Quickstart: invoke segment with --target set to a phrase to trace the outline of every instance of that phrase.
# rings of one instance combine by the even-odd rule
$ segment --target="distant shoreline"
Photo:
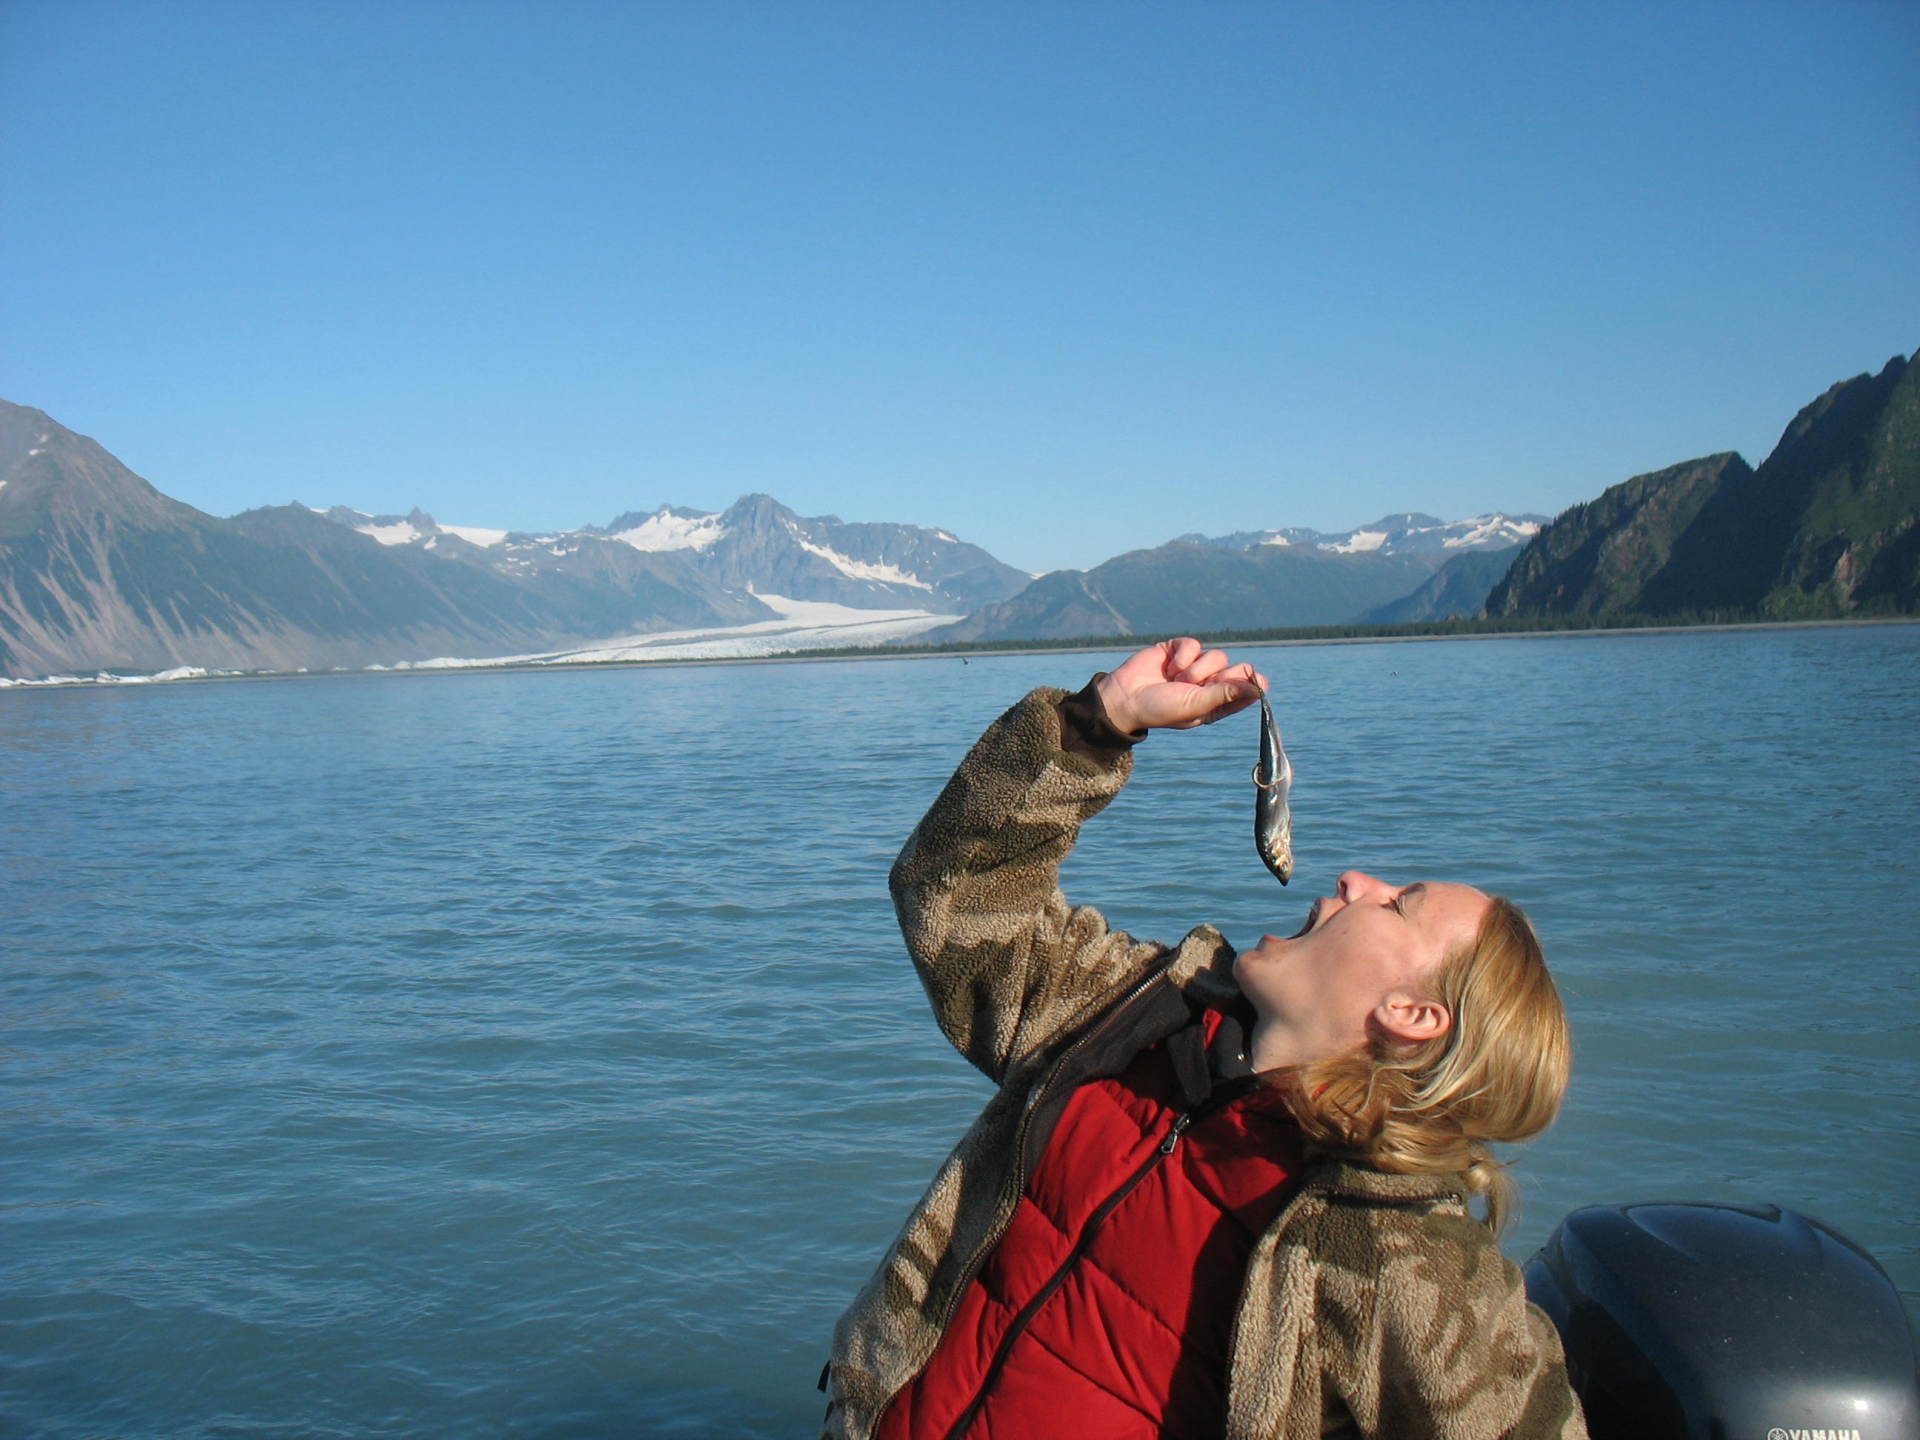
[[[541,662],[257,672],[187,676],[161,681],[138,675],[105,681],[81,678],[69,682],[27,681],[0,683],[0,694],[157,687],[214,682],[245,682],[353,678],[403,678],[520,673],[601,671],[610,669],[837,663],[849,661],[961,660],[1048,654],[1070,655],[1114,652],[1153,643],[1154,636],[1117,636],[1108,641],[1076,641],[1059,645],[1036,644],[1018,648],[989,647],[924,650],[861,648],[767,655]],[[1240,650],[1319,646],[1470,641],[1575,639],[1907,625],[1920,625],[1920,615],[1824,619],[1410,634],[1390,634],[1251,639],[1226,638],[1218,643]]]

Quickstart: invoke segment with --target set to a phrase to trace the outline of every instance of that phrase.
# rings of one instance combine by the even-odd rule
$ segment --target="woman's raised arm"
[[[1224,656],[1189,639],[1149,647],[1075,696],[1053,689],[1036,690],[1000,717],[975,745],[912,835],[892,869],[891,886],[902,930],[942,1029],[963,1055],[998,1082],[1013,1065],[1095,1014],[1114,994],[1153,971],[1166,949],[1111,929],[1098,910],[1070,905],[1058,886],[1058,870],[1084,822],[1106,805],[1131,773],[1131,744],[1149,728],[1184,728],[1236,711],[1257,700],[1261,682],[1249,666],[1229,667]]]

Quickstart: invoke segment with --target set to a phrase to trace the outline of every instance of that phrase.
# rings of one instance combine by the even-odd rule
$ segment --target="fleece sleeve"
[[[1151,972],[1168,952],[1111,928],[1097,909],[1070,906],[1059,887],[1058,872],[1083,823],[1107,805],[1131,772],[1131,740],[1106,723],[1088,689],[1073,697],[1054,689],[1035,690],[1000,717],[972,749],[907,842],[891,872],[891,889],[904,937],[943,1031],[964,1056],[998,1083],[1014,1065],[1089,1018],[1118,990]]]
[[[1462,1213],[1438,1210],[1368,1227],[1364,1262],[1351,1268],[1335,1261],[1322,1270],[1318,1302],[1325,1379],[1360,1435],[1387,1440],[1588,1440],[1582,1412],[1569,1384],[1558,1336],[1544,1314],[1527,1301],[1518,1267],[1502,1256],[1484,1224]]]

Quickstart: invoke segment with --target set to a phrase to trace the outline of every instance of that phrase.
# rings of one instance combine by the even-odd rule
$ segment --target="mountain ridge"
[[[439,551],[502,573],[530,568],[557,569],[546,557],[585,554],[604,568],[614,555],[650,556],[654,571],[683,569],[727,593],[765,592],[806,601],[825,601],[860,608],[918,608],[957,614],[1017,592],[1031,577],[944,530],[886,522],[844,522],[836,516],[802,517],[770,495],[751,491],[720,513],[669,504],[650,512],[626,511],[605,525],[534,533],[441,526],[417,507],[408,515],[370,515],[336,505],[323,514],[386,545]]]
[[[832,522],[826,532],[767,497],[743,497],[746,543],[716,557],[734,569],[723,575],[676,549],[644,550],[590,530],[520,538],[470,527],[442,527],[418,509],[409,517],[372,517],[299,505],[262,506],[222,520],[166,496],[91,439],[68,429],[40,410],[0,401],[0,674],[21,678],[71,671],[157,672],[185,667],[277,671],[399,663],[460,654],[494,655],[580,647],[623,635],[760,622],[779,618],[754,592],[778,594],[739,552],[755,546],[782,562],[776,577],[818,599],[870,609],[961,609],[942,586],[1006,594],[1029,578],[945,532]],[[885,557],[927,557],[944,557],[934,581],[910,575]],[[853,559],[819,540],[823,533],[875,559]]]
[[[1568,510],[1531,540],[1487,599],[1488,616],[1634,614],[1639,615],[1732,614],[1779,620],[1920,609],[1920,363],[1896,355],[1880,370],[1838,382],[1799,411],[1758,468],[1727,451],[1633,477]]]
[[[928,643],[1115,634],[1179,633],[1342,622],[1419,586],[1439,563],[1425,556],[1339,554],[1301,546],[1227,547],[1176,541],[1154,548],[1127,552],[1087,571],[1063,570],[1042,575],[1013,599],[984,607],[957,623],[927,632]]]
[[[1388,554],[1433,553],[1454,554],[1462,551],[1509,548],[1526,542],[1550,519],[1541,514],[1491,512],[1450,522],[1422,512],[1398,512],[1345,532],[1320,532],[1302,527],[1238,532],[1215,538],[1193,533],[1176,537],[1176,541],[1249,550],[1259,545],[1303,546],[1339,553],[1375,553]]]
[[[97,443],[33,408],[0,401],[0,673],[22,677],[64,671],[326,668],[593,647],[614,637],[767,623],[785,601],[962,618],[921,638],[933,643],[1402,623],[1458,616],[1803,618],[1920,611],[1920,354],[1834,384],[1796,414],[1759,468],[1729,450],[1633,477],[1553,518],[1492,513],[1451,522],[1408,511],[1339,533],[1293,528],[1186,536],[1081,569],[1030,577],[942,529],[798,514],[764,492],[747,493],[719,513],[670,504],[573,530],[530,533],[439,523],[422,509],[395,516],[288,503],[219,519],[163,494]]]

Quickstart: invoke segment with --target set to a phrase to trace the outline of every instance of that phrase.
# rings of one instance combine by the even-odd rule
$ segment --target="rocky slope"
[[[381,546],[295,505],[256,510],[223,521],[166,497],[97,444],[32,409],[0,403],[0,672],[19,677],[70,671],[149,671],[181,666],[235,669],[284,669],[364,664],[450,653],[494,653],[597,637],[633,623],[658,623],[641,587],[599,586],[569,594],[511,580],[429,555]],[[749,597],[712,597],[730,617],[751,618],[764,613]]]
[[[1360,618],[1369,624],[1400,624],[1477,616],[1482,612],[1491,589],[1504,577],[1518,552],[1514,547],[1501,549],[1464,551],[1455,555],[1412,593],[1368,612]]]
[[[1488,612],[1496,615],[1528,612],[1588,614],[1634,611],[1646,586],[1669,566],[1675,541],[1691,527],[1706,503],[1724,484],[1745,482],[1754,472],[1738,454],[1726,453],[1691,461],[1614,485],[1595,500],[1572,507],[1530,543],[1513,562],[1502,581],[1487,597]]]
[[[1302,546],[1257,545],[1241,548],[1176,541],[1156,549],[1128,552],[1088,571],[1064,570],[1043,575],[1013,599],[981,609],[961,622],[927,633],[929,642],[1198,632],[1346,622],[1413,589],[1430,576],[1438,562],[1431,556],[1336,553]]]
[[[1897,356],[1880,372],[1839,383],[1801,411],[1757,471],[1735,453],[1713,455],[1628,480],[1562,515],[1532,540],[1487,599],[1487,614],[1761,615],[1782,618],[1920,609],[1920,366]]]

